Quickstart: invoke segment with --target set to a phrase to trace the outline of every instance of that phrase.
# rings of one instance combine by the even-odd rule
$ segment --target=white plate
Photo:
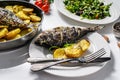
[[[77,21],[91,24],[106,24],[111,23],[118,19],[120,15],[119,9],[118,9],[117,5],[112,2],[110,1],[112,0],[104,0],[105,5],[106,4],[113,3],[111,7],[110,6],[110,11],[111,17],[107,17],[103,19],[99,20],[95,20],[94,18],[94,20],[84,19],[80,19],[80,16],[78,16],[72,13],[65,9],[65,7],[63,1],[65,0],[55,0],[55,3],[56,7],[61,13],[70,18]]]
[[[51,68],[44,70],[44,71],[49,73],[52,74],[59,76],[70,77],[75,77],[84,76],[94,73],[98,71],[102,68],[104,67],[104,66],[107,62],[106,63],[96,64],[82,66],[78,65],[80,66],[76,65],[70,65],[64,66],[66,65],[62,66],[64,65],[60,66],[61,65],[51,67]],[[91,45],[87,52],[85,53],[87,54],[92,53],[102,48],[106,48],[105,49],[107,53],[108,54],[103,55],[106,57],[110,57],[110,49],[108,45],[108,44],[101,35],[96,32],[92,33],[91,33],[85,36],[84,38],[86,38],[90,41]],[[44,47],[36,46],[34,43],[34,39],[30,45],[29,49],[29,53],[30,57],[40,57],[45,58],[50,57],[52,56],[47,49],[43,48]]]

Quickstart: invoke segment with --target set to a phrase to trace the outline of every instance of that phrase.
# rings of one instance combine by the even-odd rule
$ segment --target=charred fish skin
[[[21,27],[19,28],[26,27],[28,25],[26,24],[12,12],[3,8],[0,8],[0,24],[3,25],[7,25],[11,27],[9,27],[10,29],[13,28],[14,29],[16,27]]]
[[[35,44],[46,47],[48,47],[48,48],[52,46],[57,46],[61,47],[65,44],[67,43],[71,43],[75,42],[85,35],[90,32],[93,32],[98,30],[104,27],[102,26],[98,26],[94,27],[88,27],[90,28],[82,27],[57,27],[52,30],[46,31],[44,31],[39,34],[35,40]]]

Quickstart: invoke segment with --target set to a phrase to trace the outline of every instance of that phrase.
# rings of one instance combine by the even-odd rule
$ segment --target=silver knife
[[[52,62],[45,62],[33,63],[31,67],[31,70],[34,71],[38,71],[43,70],[52,66],[55,64],[68,61],[69,60],[71,60],[69,59],[65,59],[63,60]],[[100,63],[105,62],[111,59],[110,57],[106,57],[102,58],[98,58],[92,61],[85,63],[87,62],[84,62],[80,61],[81,64],[85,64],[94,63]],[[77,61],[78,61],[78,60],[77,59]],[[69,61],[69,62],[70,62],[71,61]]]
[[[65,59],[58,59],[46,58],[29,58],[28,57],[27,62],[32,63],[40,63],[49,62],[53,62],[63,60]],[[98,58],[90,62],[91,63],[95,63],[99,62],[99,63],[108,61],[112,58],[108,57],[100,57],[102,58]]]

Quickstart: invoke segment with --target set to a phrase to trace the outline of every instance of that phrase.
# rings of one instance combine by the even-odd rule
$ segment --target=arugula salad
[[[105,5],[102,1],[98,0],[64,0],[65,8],[70,11],[70,12],[74,14],[83,17],[81,18],[92,19],[103,19],[107,17],[110,17],[111,16],[109,11],[110,9],[110,5],[111,7],[112,3]]]

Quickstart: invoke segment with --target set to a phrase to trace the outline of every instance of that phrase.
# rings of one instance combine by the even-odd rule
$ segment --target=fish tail
[[[92,32],[93,31],[97,31],[102,29],[106,26],[101,26],[99,25],[94,27],[90,27],[89,26],[88,31]]]

